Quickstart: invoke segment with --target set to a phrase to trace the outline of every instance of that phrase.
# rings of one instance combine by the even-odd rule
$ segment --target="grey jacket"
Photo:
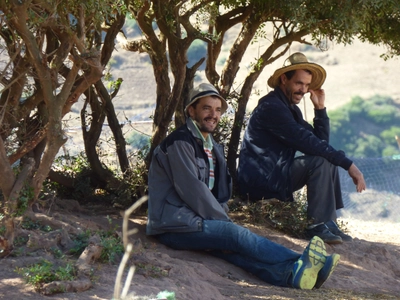
[[[152,235],[168,232],[193,232],[202,230],[202,219],[231,221],[227,214],[228,210],[227,201],[231,198],[232,188],[231,177],[228,171],[222,145],[217,144],[213,139],[213,152],[216,159],[215,170],[215,182],[213,190],[208,189],[209,171],[209,164],[207,156],[203,148],[202,140],[196,137],[194,133],[196,129],[191,121],[173,132],[155,149],[149,171],[148,182],[149,189],[148,208],[148,219],[146,233]]]

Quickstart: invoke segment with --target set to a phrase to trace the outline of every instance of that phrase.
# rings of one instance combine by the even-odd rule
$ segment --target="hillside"
[[[385,53],[385,48],[363,43],[357,40],[353,44],[348,46],[330,44],[328,51],[323,52],[314,48],[301,45],[295,45],[291,48],[290,53],[302,51],[307,55],[310,61],[321,64],[327,70],[327,78],[324,87],[327,97],[327,109],[335,109],[347,102],[354,96],[368,97],[378,94],[391,96],[395,100],[400,101],[400,94],[395,75],[400,67],[400,60],[396,58],[385,61],[379,56]],[[114,55],[115,67],[111,70],[114,78],[122,77],[124,82],[115,103],[116,108],[124,113],[132,119],[147,118],[151,115],[155,99],[155,84],[152,68],[146,54],[131,53],[120,50]],[[267,81],[269,77],[275,70],[283,65],[284,57],[266,67],[254,87],[254,93],[249,101],[248,110],[252,110],[258,100],[259,96],[268,92]],[[234,88],[238,89],[246,76],[250,65],[264,47],[260,41],[250,46],[244,59],[241,63],[241,67],[236,77]],[[306,113],[308,118],[312,117],[312,109],[310,101],[306,101]],[[233,35],[226,40],[225,55],[228,55],[229,45],[232,41]],[[196,82],[200,82],[205,79],[204,72],[198,72]]]

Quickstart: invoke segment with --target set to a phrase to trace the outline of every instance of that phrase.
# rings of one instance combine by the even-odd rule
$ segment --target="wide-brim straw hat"
[[[317,90],[321,88],[326,78],[326,72],[324,68],[319,65],[314,63],[308,62],[307,57],[303,53],[297,52],[288,57],[285,61],[283,67],[276,70],[272,76],[268,80],[268,85],[272,88],[277,87],[280,83],[280,76],[285,73],[292,70],[297,70],[301,69],[308,70],[312,73],[312,80],[309,89],[313,90]]]
[[[225,99],[220,95],[218,91],[212,84],[206,83],[201,83],[201,84],[193,88],[189,93],[189,97],[186,102],[184,111],[187,116],[189,115],[188,112],[188,107],[195,103],[198,99],[208,96],[216,96],[221,99],[221,114],[222,114],[227,110],[228,106],[228,105]]]

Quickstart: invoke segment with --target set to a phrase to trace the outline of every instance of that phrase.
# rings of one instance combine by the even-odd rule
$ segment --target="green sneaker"
[[[325,263],[323,267],[318,274],[317,280],[315,286],[317,289],[321,287],[324,282],[328,279],[337,265],[340,259],[340,255],[335,253],[330,256],[327,256],[326,259]]]
[[[311,289],[315,286],[319,272],[324,266],[326,259],[326,250],[325,245],[322,239],[316,236],[314,236],[310,241],[308,245],[299,259],[295,263],[293,268],[293,272],[292,287],[300,289]]]

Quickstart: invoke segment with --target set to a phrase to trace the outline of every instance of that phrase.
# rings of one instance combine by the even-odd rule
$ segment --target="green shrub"
[[[74,243],[74,247],[68,251],[70,254],[76,256],[80,256],[83,251],[85,250],[89,243],[89,240],[92,235],[96,234],[100,236],[100,244],[103,248],[100,257],[100,261],[104,263],[111,263],[113,264],[118,263],[124,252],[124,248],[123,243],[120,237],[116,234],[116,230],[112,229],[107,231],[103,231],[92,232],[88,230],[78,235],[73,239]]]
[[[76,279],[76,271],[75,267],[67,263],[66,266],[55,268],[53,264],[46,260],[41,261],[41,262],[28,267],[18,268],[14,270],[24,278],[26,282],[34,286],[38,291],[43,284],[48,283],[55,281],[68,281]]]
[[[380,133],[380,136],[385,143],[390,145],[397,146],[397,142],[395,138],[396,136],[400,137],[400,127],[396,126],[392,126],[388,129],[384,130]]]
[[[382,152],[382,155],[380,156],[385,157],[389,157],[397,155],[399,155],[400,152],[399,147],[391,146],[386,147]]]
[[[365,100],[358,96],[356,96],[351,99],[350,103],[346,104],[342,110],[340,111],[347,111],[349,115],[351,118],[362,115],[364,112]]]
[[[21,223],[21,228],[27,230],[39,230],[45,232],[50,232],[54,230],[48,225],[45,225],[41,224],[37,221],[33,221],[32,219],[25,217],[24,217]]]
[[[85,152],[81,152],[75,155],[71,155],[67,154],[57,157],[54,162],[52,168],[54,171],[61,172],[66,176],[74,179],[74,184],[73,188],[68,188],[55,182],[47,181],[45,184],[47,189],[55,191],[59,197],[63,197],[75,199],[83,199],[88,198],[93,195],[94,191],[90,183],[90,176],[86,176],[90,173],[90,167]]]
[[[330,144],[337,149],[344,150],[349,157],[375,157],[390,156],[396,154],[396,149],[397,143],[394,136],[400,136],[400,128],[396,125],[400,116],[400,107],[389,97],[378,95],[365,99],[358,97],[353,97],[349,103],[338,109],[329,112],[330,123],[331,127]]]
[[[377,124],[389,124],[393,122],[397,115],[396,111],[393,108],[393,106],[386,105],[382,105],[380,106],[376,106],[372,107],[367,111],[367,115],[369,119],[373,122]]]
[[[100,261],[102,262],[106,262],[114,264],[119,263],[124,253],[124,248],[123,243],[120,237],[116,235],[105,235],[101,237],[101,244],[103,248],[102,253],[101,251]]]
[[[262,200],[255,202],[240,203],[230,202],[229,204],[231,212],[235,215],[239,222],[255,224],[267,225],[282,232],[298,238],[305,238],[304,231],[308,224],[307,215],[307,203],[305,194],[299,192],[294,193],[295,201],[293,202],[284,202],[276,199]]]
[[[236,221],[240,223],[248,223],[265,225],[296,238],[308,239],[305,235],[305,230],[312,221],[307,218],[307,204],[306,189],[296,191],[293,195],[295,200],[294,202],[288,202],[280,201],[276,199],[262,200],[255,202],[240,203],[233,201],[229,202],[230,209]],[[337,221],[338,226],[342,231],[347,232],[347,224],[340,220]]]
[[[145,149],[149,148],[150,144],[150,136],[140,133],[136,131],[132,131],[126,138],[126,142],[136,149]]]
[[[355,144],[356,146],[353,151],[353,155],[357,157],[380,157],[382,153],[382,141],[377,137],[372,135],[368,135],[366,136],[358,139],[356,143]]]
[[[85,249],[88,245],[89,239],[92,234],[90,230],[87,230],[79,234],[73,238],[74,245],[69,251],[69,253],[75,256],[79,256]]]

